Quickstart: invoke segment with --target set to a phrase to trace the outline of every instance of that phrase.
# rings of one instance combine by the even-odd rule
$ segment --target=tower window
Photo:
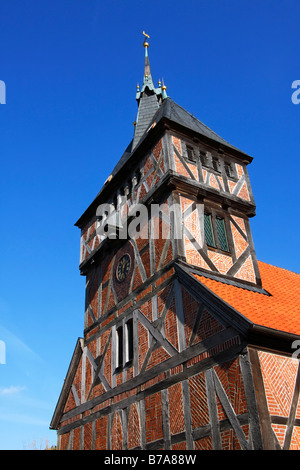
[[[128,180],[126,188],[127,198],[128,199],[130,198],[132,189],[132,181]]]
[[[141,178],[141,169],[137,169],[135,173],[136,183],[137,186],[140,182]]]
[[[195,162],[195,153],[193,148],[189,146],[186,147],[187,156],[188,160]]]
[[[235,177],[234,176],[234,172],[232,164],[228,162],[224,162],[224,166],[226,175],[231,178]]]
[[[229,252],[229,248],[227,236],[226,231],[225,221],[223,217],[206,213],[204,215],[204,229],[205,239],[208,246],[219,249],[223,251]]]
[[[201,151],[200,152],[200,159],[203,166],[208,166],[207,155],[205,152]]]
[[[217,157],[213,157],[212,160],[212,164],[213,168],[215,171],[219,171],[219,161]]]

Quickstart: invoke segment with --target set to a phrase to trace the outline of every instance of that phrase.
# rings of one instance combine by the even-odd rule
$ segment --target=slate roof
[[[241,153],[245,155],[249,156],[225,140],[182,107],[176,103],[170,98],[166,98],[159,110],[154,117],[152,121],[158,122],[163,116],[170,120],[182,126],[194,131],[194,132],[217,142],[229,148],[236,150]]]
[[[150,120],[146,130],[140,138],[139,142],[137,143],[132,140],[126,149],[124,153],[112,171],[106,182],[110,181],[119,173],[120,173],[126,164],[131,158],[142,143],[147,137],[148,133],[148,129],[150,129],[155,122],[156,125],[164,118],[171,122],[181,126],[181,128],[193,131],[196,134],[202,136],[218,143],[236,152],[241,156],[250,162],[253,158],[229,143],[179,105],[173,101],[170,97],[166,97],[159,108],[154,114],[152,119]],[[106,185],[104,184],[91,205],[99,198]],[[75,225],[80,226],[81,216]],[[135,146],[133,148],[133,142]]]
[[[221,299],[228,304],[253,323],[253,324],[296,335],[300,335],[300,275],[291,271],[258,261],[262,282],[262,288],[271,295],[267,295],[238,287],[218,281],[196,274],[192,274],[197,280],[203,284]]]
[[[152,119],[159,107],[158,99],[156,95],[157,94],[153,94],[148,96],[146,95],[142,97],[139,104],[137,120],[134,137],[133,144],[133,148],[138,144],[141,138],[144,134],[152,120]]]
[[[158,123],[163,117],[171,121],[195,132],[196,133],[208,138],[240,153],[247,157],[253,159],[251,157],[229,143],[195,117],[175,102],[168,96],[163,102],[149,123],[149,128],[154,123]],[[111,174],[113,178],[117,173],[129,159],[133,152],[131,151],[132,145],[132,141],[113,170]],[[147,131],[146,131],[139,142],[139,145],[147,135]]]

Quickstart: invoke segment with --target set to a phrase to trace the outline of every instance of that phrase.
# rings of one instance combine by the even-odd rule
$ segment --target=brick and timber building
[[[167,96],[165,84],[154,87],[148,57],[148,40],[145,36],[145,66],[143,84],[137,91],[138,112],[133,139],[97,196],[76,223],[81,231],[80,272],[86,279],[86,303],[83,338],[78,338],[50,427],[58,431],[58,449],[104,449],[113,450],[148,449],[192,450],[229,449],[300,449],[299,364],[296,351],[300,344],[300,275],[257,260],[249,222],[255,214],[255,204],[247,170],[252,158],[223,139]],[[137,229],[125,237],[123,227],[129,223]],[[141,206],[148,208],[148,218],[138,219]],[[100,212],[107,204],[110,210]]]

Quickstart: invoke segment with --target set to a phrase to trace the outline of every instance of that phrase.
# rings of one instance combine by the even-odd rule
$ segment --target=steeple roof
[[[136,99],[138,103],[138,111],[135,126],[135,130],[132,148],[136,146],[147,129],[151,120],[158,109],[163,100],[166,96],[165,87],[161,87],[160,81],[158,88],[155,87],[153,81],[151,73],[148,51],[149,44],[148,41],[149,36],[144,31],[145,39],[143,44],[145,51],[145,59],[144,74],[142,88],[137,87]]]
[[[151,129],[154,124],[157,125],[162,119],[166,119],[170,122],[178,125],[196,134],[200,137],[202,136],[221,145],[230,150],[230,149],[235,151],[242,157],[250,161],[252,160],[252,157],[243,152],[229,143],[208,127],[186,110],[175,102],[169,97],[166,98],[150,119],[143,133],[139,139],[139,144],[145,139],[148,134],[148,129]],[[129,159],[137,145],[133,146],[134,139],[129,145],[121,158],[111,173],[111,177],[115,176]]]
[[[159,85],[156,89],[153,82],[150,65],[148,51],[149,45],[148,40],[150,36],[143,31],[145,38],[143,44],[145,51],[145,61],[143,83],[142,87],[137,87],[136,99],[138,103],[138,110],[133,140],[130,143],[110,175],[109,179],[113,178],[121,169],[130,158],[137,146],[146,138],[148,131],[154,124],[157,125],[161,120],[165,119],[184,128],[219,144],[238,153],[242,157],[251,162],[252,157],[243,152],[229,143],[187,111],[172,100],[166,93],[166,86],[159,81]]]
[[[151,133],[150,130],[154,128],[158,129],[162,125],[167,122],[169,126],[179,129],[209,143],[220,146],[245,161],[252,162],[252,157],[243,152],[229,143],[195,117],[190,113],[167,96],[166,91],[166,87],[159,82],[159,86],[156,88],[153,82],[149,61],[148,50],[149,45],[148,40],[149,36],[144,32],[145,38],[143,45],[145,50],[145,62],[143,82],[141,90],[139,86],[136,94],[136,98],[138,105],[138,110],[135,128],[134,136],[120,159],[107,179],[105,183],[89,207],[78,220],[75,225],[80,227],[91,209],[98,203],[99,199],[108,189],[112,180],[119,174],[126,169],[128,164],[137,156],[138,149]]]
[[[209,142],[216,143],[229,151],[233,152],[238,157],[249,162],[252,162],[252,157],[243,152],[229,143],[204,124],[183,108],[176,103],[169,97],[167,97],[153,115],[147,122],[147,124],[139,137],[138,142],[134,140],[138,137],[135,136],[128,146],[104,185],[96,197],[91,205],[96,204],[99,198],[107,188],[108,185],[113,178],[122,172],[134,156],[134,155],[144,140],[146,140],[151,128],[158,128],[161,122],[168,122],[170,126],[178,126],[184,132],[192,132],[193,136],[197,137],[201,140],[204,139]],[[80,226],[85,215],[85,212],[76,223],[75,225]]]

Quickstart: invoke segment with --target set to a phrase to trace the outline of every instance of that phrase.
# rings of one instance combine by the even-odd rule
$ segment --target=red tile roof
[[[300,275],[282,268],[276,267],[262,262],[258,262],[262,281],[262,286],[271,296],[227,284],[194,274],[197,279],[227,303],[255,324],[266,327],[298,335],[300,335]]]

